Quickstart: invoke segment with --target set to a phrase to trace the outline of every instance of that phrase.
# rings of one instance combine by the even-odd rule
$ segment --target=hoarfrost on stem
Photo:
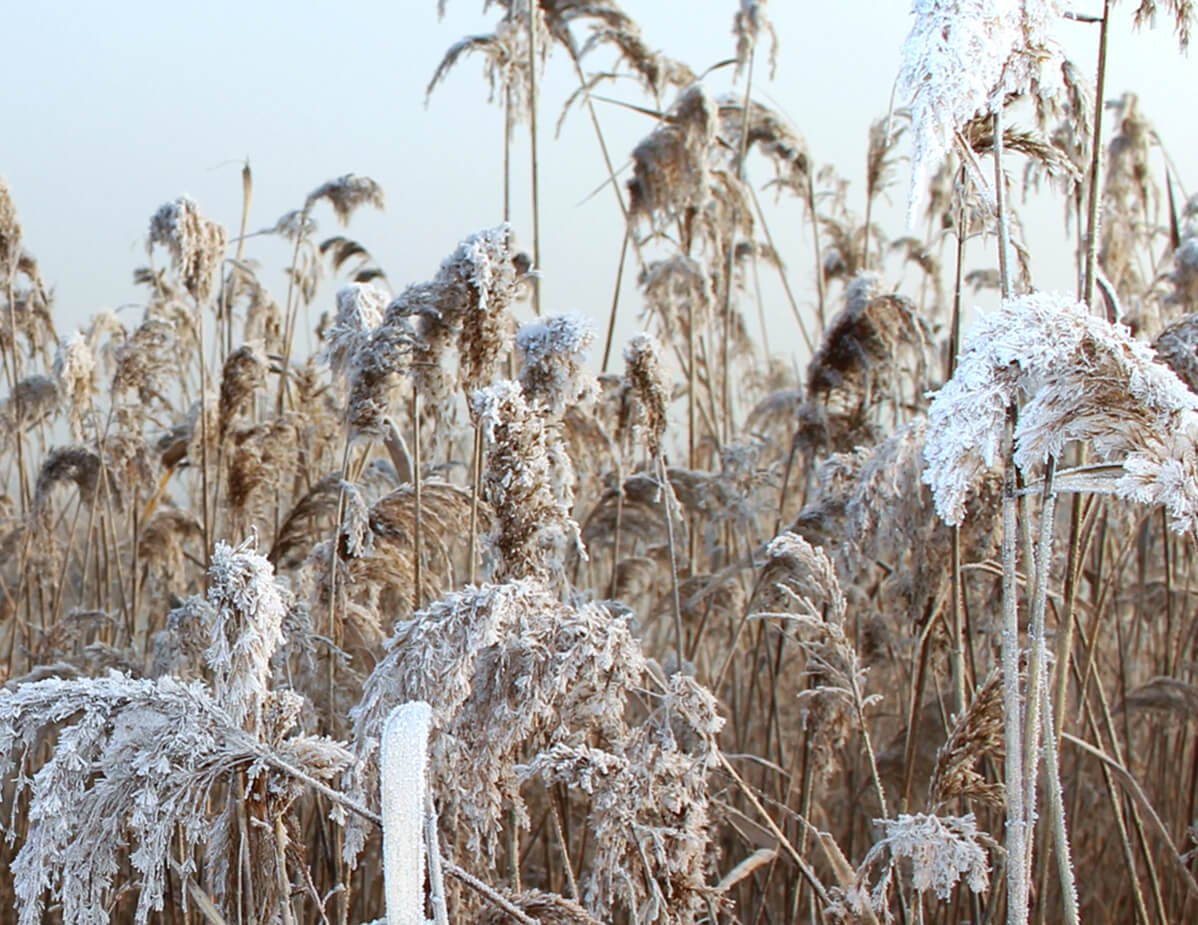
[[[380,768],[385,888],[388,925],[421,925],[425,922],[424,907],[425,848],[423,834],[429,733],[432,717],[431,707],[421,700],[398,705],[388,715],[382,735]]]

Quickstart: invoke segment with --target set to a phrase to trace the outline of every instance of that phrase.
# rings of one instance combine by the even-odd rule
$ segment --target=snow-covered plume
[[[379,735],[388,714],[398,704],[420,699],[431,705],[434,734],[430,743],[430,779],[442,801],[452,803],[460,838],[484,867],[491,863],[505,804],[523,814],[516,763],[554,738],[576,734],[612,735],[621,733],[627,692],[640,686],[648,663],[626,620],[598,605],[566,606],[539,580],[515,580],[452,592],[408,620],[397,624],[386,655],[364,684],[362,701],[352,710],[353,738],[361,763],[349,789],[367,798],[373,792]],[[365,833],[358,819],[348,819],[345,858],[352,863],[363,846]]]
[[[189,197],[183,196],[173,202],[162,205],[151,219],[147,248],[159,243],[166,247],[186,289],[199,304],[205,302],[215,291],[226,242],[226,234],[223,227],[201,215],[195,202]]]
[[[486,441],[482,488],[494,514],[495,531],[490,539],[496,558],[495,579],[534,577],[546,579],[560,571],[568,545],[573,544],[582,549],[577,525],[570,515],[572,472],[561,471],[568,461],[549,438],[543,418],[528,403],[519,384],[506,379],[474,393],[471,410],[483,429]]]
[[[266,558],[250,548],[248,539],[235,549],[222,541],[217,542],[210,562],[208,600],[216,611],[206,660],[213,673],[214,688],[222,705],[235,723],[252,732],[260,731],[263,711],[269,692],[271,657],[284,640],[282,625],[292,604],[290,592],[276,583],[272,566]]]
[[[908,225],[914,220],[928,176],[938,168],[953,146],[955,133],[979,112],[994,112],[1003,106],[1005,96],[1032,92],[1045,101],[1057,98],[1064,91],[1063,56],[1051,33],[1062,15],[1058,0],[913,0],[912,11],[915,21],[903,47],[903,62],[898,79],[899,93],[910,101],[913,144],[912,175],[908,204]]]
[[[1015,462],[1022,470],[1061,452],[1070,441],[1087,441],[1098,460],[1116,463],[1122,467],[1086,484],[1086,490],[1110,492],[1129,500],[1166,506],[1178,531],[1193,529],[1198,522],[1198,399],[1146,344],[1133,338],[1126,328],[1090,314],[1085,305],[1056,294],[1034,293],[1004,302],[1000,309],[978,320],[967,336],[961,361],[952,379],[936,394],[930,406],[923,481],[931,487],[939,515],[951,525],[962,522],[966,499],[986,468],[997,465],[1008,407],[1018,400],[1024,401],[1015,435]]]
[[[106,925],[126,856],[139,891],[135,922],[144,925],[153,911],[163,909],[166,865],[178,837],[181,875],[195,877],[197,847],[235,861],[238,846],[227,838],[231,819],[223,800],[213,800],[215,789],[241,768],[252,779],[266,775],[267,811],[282,813],[301,791],[267,767],[274,758],[312,778],[327,782],[344,771],[353,756],[337,743],[319,737],[292,735],[299,699],[295,694],[274,696],[274,704],[291,703],[290,710],[271,709],[270,740],[255,739],[234,723],[203,681],[183,682],[176,678],[136,679],[113,673],[104,677],[19,683],[0,691],[0,767],[6,780],[14,781],[13,806],[28,798],[25,837],[11,869],[21,925],[41,923],[47,890],[61,907],[61,921],[78,925]],[[273,869],[267,867],[258,888],[260,920],[274,920],[279,914]],[[214,897],[226,918],[234,912],[220,884],[213,881]],[[16,767],[37,773],[13,773],[8,759],[15,757]]]
[[[595,326],[588,318],[571,315],[556,315],[526,323],[517,330],[516,343],[523,359],[520,381],[527,401],[542,407],[551,416],[560,417],[569,406],[595,390],[595,378],[586,374],[584,367],[595,336]]]
[[[383,292],[369,283],[351,283],[338,290],[336,297],[337,309],[333,320],[325,332],[326,345],[321,355],[335,375],[348,375],[358,353],[369,340],[371,332],[382,323],[386,298]]]

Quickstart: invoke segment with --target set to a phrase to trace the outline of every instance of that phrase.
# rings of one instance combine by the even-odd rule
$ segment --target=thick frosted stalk
[[[424,925],[424,883],[425,861],[424,840],[425,780],[431,709],[427,703],[417,701],[403,704],[391,711],[385,724],[381,744],[381,790],[385,891],[388,925]]]

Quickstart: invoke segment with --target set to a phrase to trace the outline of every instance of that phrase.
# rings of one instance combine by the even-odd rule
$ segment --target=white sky
[[[267,227],[324,180],[352,171],[378,179],[389,197],[385,214],[361,213],[347,233],[370,247],[395,287],[429,278],[462,236],[501,220],[502,116],[489,102],[480,60],[463,60],[425,108],[424,88],[445,49],[464,34],[491,31],[500,11],[481,12],[482,0],[449,0],[446,19],[438,22],[435,0],[331,3],[213,0],[205,4],[76,1],[11,4],[5,14],[6,50],[0,57],[0,174],[7,176],[25,231],[25,242],[56,289],[60,332],[100,310],[137,301],[131,270],[143,262],[147,220],[160,204],[186,192],[235,234],[240,212],[240,161],[249,156],[255,183],[250,229]],[[885,111],[910,17],[906,0],[775,0],[768,8],[780,40],[779,70],[773,83],[758,69],[760,95],[793,119],[819,164],[831,163],[852,182],[853,207],[859,212],[868,123]],[[621,240],[620,214],[609,192],[587,198],[606,176],[585,111],[576,109],[555,141],[552,128],[575,79],[558,51],[545,74],[541,142],[544,305],[548,312],[573,311],[606,320]],[[1143,35],[1132,35],[1130,1],[1118,5],[1107,97],[1134,88],[1177,163],[1188,190],[1198,189],[1198,121],[1192,112],[1198,65],[1178,52],[1168,22]],[[700,71],[733,53],[733,0],[623,0],[649,42]],[[774,210],[773,229],[801,299],[813,299],[803,214],[796,201]],[[599,112],[613,157],[620,163],[652,125],[645,116],[602,104]],[[527,151],[522,139],[516,150],[514,223],[522,243],[531,246],[527,190]],[[263,280],[283,298],[282,247],[254,238],[246,252],[264,262]],[[1087,73],[1094,68],[1097,27],[1067,24],[1066,45]],[[777,351],[799,343],[786,304],[770,289],[768,313]],[[1040,286],[1069,286],[1068,253],[1051,251]],[[621,333],[631,332],[639,305],[628,288]],[[1031,224],[1061,225],[1056,204],[1035,212]],[[328,212],[319,213],[320,236],[342,233]],[[885,221],[892,238],[902,234],[900,207]],[[905,196],[905,168],[891,197],[901,205]],[[313,313],[329,308],[333,294],[326,287]],[[732,69],[723,70],[714,87],[725,89]],[[1094,0],[1076,0],[1075,9],[1099,8]]]

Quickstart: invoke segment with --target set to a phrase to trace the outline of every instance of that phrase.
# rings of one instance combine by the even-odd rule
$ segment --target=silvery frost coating
[[[977,842],[978,832],[973,814],[960,817],[943,817],[921,814],[900,814],[897,820],[883,820],[886,836],[882,842],[896,858],[908,858],[912,862],[912,885],[922,893],[932,888],[940,900],[948,900],[957,881],[963,877],[974,893],[984,892],[989,886],[989,865],[985,849]]]
[[[261,728],[262,712],[270,687],[270,660],[284,640],[282,626],[292,602],[290,593],[275,583],[273,567],[267,559],[250,548],[248,541],[235,548],[218,540],[210,562],[208,600],[218,615],[211,627],[211,640],[207,655],[208,666],[212,669],[214,688],[233,721],[252,732]]]
[[[520,381],[527,400],[538,405],[551,415],[560,417],[568,407],[594,390],[594,377],[586,374],[585,367],[595,336],[595,325],[590,319],[572,315],[557,315],[524,323],[517,331],[516,344],[523,360]]]
[[[244,545],[235,549],[218,542],[211,565],[208,606],[196,606],[195,613],[212,622],[206,659],[213,672],[213,685],[169,676],[144,680],[112,672],[102,677],[16,683],[0,690],[0,770],[15,783],[15,801],[28,794],[28,831],[11,869],[21,925],[42,922],[47,891],[60,906],[62,919],[67,925],[106,925],[125,849],[139,880],[135,922],[142,925],[164,905],[165,871],[173,840],[179,840],[182,875],[195,874],[197,851],[202,846],[210,896],[228,918],[236,891],[229,889],[231,871],[237,871],[236,824],[230,804],[212,795],[239,770],[263,798],[254,811],[262,821],[282,817],[302,790],[277,772],[276,761],[318,781],[329,781],[347,770],[353,756],[334,740],[299,733],[297,723],[305,701],[292,690],[269,690],[269,661],[282,638],[281,627],[290,596],[276,584],[268,561]],[[280,896],[263,892],[256,903],[260,920],[278,920]],[[250,850],[275,852],[273,825],[255,829]],[[15,767],[37,772],[10,775],[9,759],[15,757]]]
[[[900,96],[909,100],[913,143],[912,174],[908,205],[908,225],[918,212],[928,176],[936,170],[953,146],[955,132],[981,111],[992,112],[1001,107],[1005,96],[1031,91],[1043,99],[1056,97],[1064,91],[1062,68],[1064,58],[1051,33],[1063,14],[1056,0],[915,0],[911,8],[915,21],[903,47],[903,62],[898,79]]]
[[[431,708],[426,702],[414,701],[396,706],[387,717],[382,734],[380,764],[380,784],[383,827],[384,875],[388,925],[424,925],[424,882],[426,858],[423,831]]]
[[[931,487],[938,513],[949,525],[962,523],[967,499],[986,468],[998,464],[1008,406],[1022,400],[1015,435],[1014,463],[1023,470],[1060,453],[1070,441],[1087,441],[1097,459],[1121,465],[1121,471],[1103,481],[1087,483],[1087,490],[1108,491],[1130,501],[1165,505],[1177,532],[1192,530],[1198,520],[1198,399],[1170,369],[1159,362],[1151,347],[1133,338],[1127,328],[1091,315],[1085,305],[1058,294],[1034,293],[1004,302],[1000,309],[979,319],[966,337],[962,358],[952,379],[936,394],[930,406],[923,481]]]
[[[368,344],[372,331],[382,323],[386,297],[382,292],[369,283],[351,283],[341,288],[336,295],[337,310],[333,320],[325,333],[326,345],[322,355],[333,372],[340,375],[348,373],[357,353]]]

